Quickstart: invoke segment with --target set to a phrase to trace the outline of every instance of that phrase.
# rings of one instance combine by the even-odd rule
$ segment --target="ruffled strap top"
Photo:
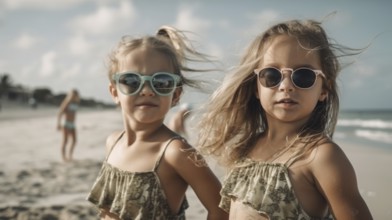
[[[185,197],[178,214],[172,213],[158,176],[156,172],[162,158],[169,144],[175,139],[182,138],[178,137],[171,138],[156,162],[152,171],[142,172],[132,172],[121,170],[106,162],[111,150],[103,164],[96,180],[87,198],[87,200],[95,204],[98,208],[103,209],[115,214],[121,219],[135,219],[142,220],[159,219],[181,220],[185,219],[185,211],[189,206]],[[123,134],[123,132],[114,145],[116,144]]]
[[[292,160],[287,163],[274,163],[260,162],[247,158],[237,163],[237,165],[225,178],[221,192],[222,199],[219,206],[227,212],[230,210],[230,203],[232,199],[239,201],[246,205],[251,207],[260,213],[269,217],[269,219],[287,219],[310,220],[315,220],[320,218],[312,218],[302,209],[294,192],[288,173],[288,163],[292,163]],[[332,215],[328,214],[323,220],[333,219]]]

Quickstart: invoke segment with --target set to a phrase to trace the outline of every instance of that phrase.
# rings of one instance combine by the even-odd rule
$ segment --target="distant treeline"
[[[40,88],[27,89],[26,86],[20,84],[16,85],[13,82],[10,75],[7,73],[2,73],[0,76],[0,99],[6,99],[9,101],[25,103],[29,103],[29,100],[34,99],[37,104],[45,104],[50,105],[59,106],[67,94],[65,93],[54,94],[49,88],[40,87]],[[84,107],[96,107],[111,108],[116,105],[107,103],[93,99],[88,99],[81,97],[81,101],[80,105]]]

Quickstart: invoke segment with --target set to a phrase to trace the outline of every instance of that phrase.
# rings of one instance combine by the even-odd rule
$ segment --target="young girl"
[[[192,49],[183,33],[171,27],[163,26],[156,35],[133,39],[127,36],[122,38],[116,50],[110,55],[109,68],[109,89],[115,103],[119,105],[122,111],[124,130],[111,134],[107,139],[107,155],[97,179],[93,186],[87,199],[100,208],[102,219],[185,219],[185,210],[188,206],[185,195],[188,185],[192,187],[197,196],[208,211],[208,219],[226,219],[228,215],[218,207],[220,199],[219,191],[221,187],[220,182],[195,151],[184,139],[164,125],[164,119],[170,108],[178,103],[182,92],[182,85],[196,86],[195,82],[185,77],[182,71],[198,71],[184,65],[186,60],[200,60],[204,57]]]
[[[229,166],[230,171],[226,177],[221,191],[222,199],[219,207],[230,213],[230,219],[365,219],[372,219],[370,212],[359,192],[354,169],[340,147],[331,139],[336,125],[339,102],[337,91],[336,78],[340,69],[336,51],[347,51],[342,55],[350,55],[348,49],[331,43],[319,22],[309,20],[303,21],[293,20],[273,26],[253,41],[243,57],[237,70],[225,80],[223,84],[214,94],[208,104],[208,109],[201,122],[200,145],[202,152],[218,156]]]
[[[58,115],[57,126],[58,130],[63,130],[63,139],[61,147],[62,158],[64,162],[72,161],[74,148],[76,144],[77,139],[76,126],[75,127],[76,114],[80,101],[80,97],[78,92],[76,89],[72,89],[67,95],[61,104]],[[71,143],[69,148],[67,151],[68,138],[71,137]],[[63,116],[65,120],[63,124],[60,122]]]

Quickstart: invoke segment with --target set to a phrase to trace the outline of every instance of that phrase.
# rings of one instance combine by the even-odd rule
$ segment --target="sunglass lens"
[[[304,68],[305,69],[297,69],[292,75],[292,80],[295,85],[300,88],[308,88],[312,87],[315,82],[316,78],[316,75],[314,71],[313,70]]]
[[[131,74],[124,74],[120,76],[119,81],[119,85],[118,85],[121,91],[125,94],[133,94],[138,91],[139,88],[141,84],[141,79],[138,75],[129,73]]]
[[[171,76],[167,74],[157,74],[159,75],[155,75],[152,80],[152,84],[154,88],[156,91],[157,92],[161,94],[170,94],[175,89],[176,85],[175,79]]]
[[[269,88],[274,87],[280,83],[282,76],[282,75],[279,70],[272,68],[266,68],[262,70],[261,71],[259,74],[259,80],[262,85]]]

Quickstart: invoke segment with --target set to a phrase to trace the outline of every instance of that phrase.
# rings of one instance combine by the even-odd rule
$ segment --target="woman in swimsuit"
[[[227,214],[218,207],[220,199],[219,191],[221,187],[220,182],[195,150],[188,144],[186,140],[170,129],[164,123],[165,117],[169,110],[179,102],[184,86],[196,86],[197,82],[189,79],[185,76],[187,72],[194,72],[198,70],[185,66],[185,61],[198,59],[205,60],[205,56],[193,50],[182,32],[171,27],[165,26],[158,30],[157,35],[138,38],[127,36],[122,38],[117,47],[109,57],[109,90],[114,101],[121,109],[124,127],[122,131],[115,132],[108,136],[106,144],[107,150],[107,155],[100,172],[87,198],[91,202],[99,208],[101,219],[141,219],[150,220],[165,219],[176,220],[185,219],[185,211],[188,206],[185,194],[190,185],[208,212],[206,218],[212,220],[227,219]]]
[[[63,134],[62,144],[61,145],[61,149],[62,161],[67,162],[72,161],[74,148],[76,144],[77,140],[77,135],[75,123],[76,119],[76,113],[78,109],[80,101],[80,97],[78,92],[76,89],[72,89],[67,95],[61,104],[58,115],[57,126],[58,130],[62,130]],[[67,148],[69,138],[70,140],[70,144],[68,150]],[[64,123],[61,122],[64,116]]]
[[[220,205],[224,210],[230,213],[230,219],[327,219],[363,220],[373,219],[370,212],[359,192],[355,172],[350,162],[342,150],[332,139],[337,119],[339,103],[336,82],[337,75],[340,70],[338,57],[342,55],[358,54],[362,50],[355,50],[331,43],[320,23],[312,20],[292,20],[272,26],[252,42],[235,71],[227,77],[208,103],[208,109],[201,122],[199,143],[202,152],[215,155],[224,160],[230,171],[226,177],[221,191],[222,199]]]

